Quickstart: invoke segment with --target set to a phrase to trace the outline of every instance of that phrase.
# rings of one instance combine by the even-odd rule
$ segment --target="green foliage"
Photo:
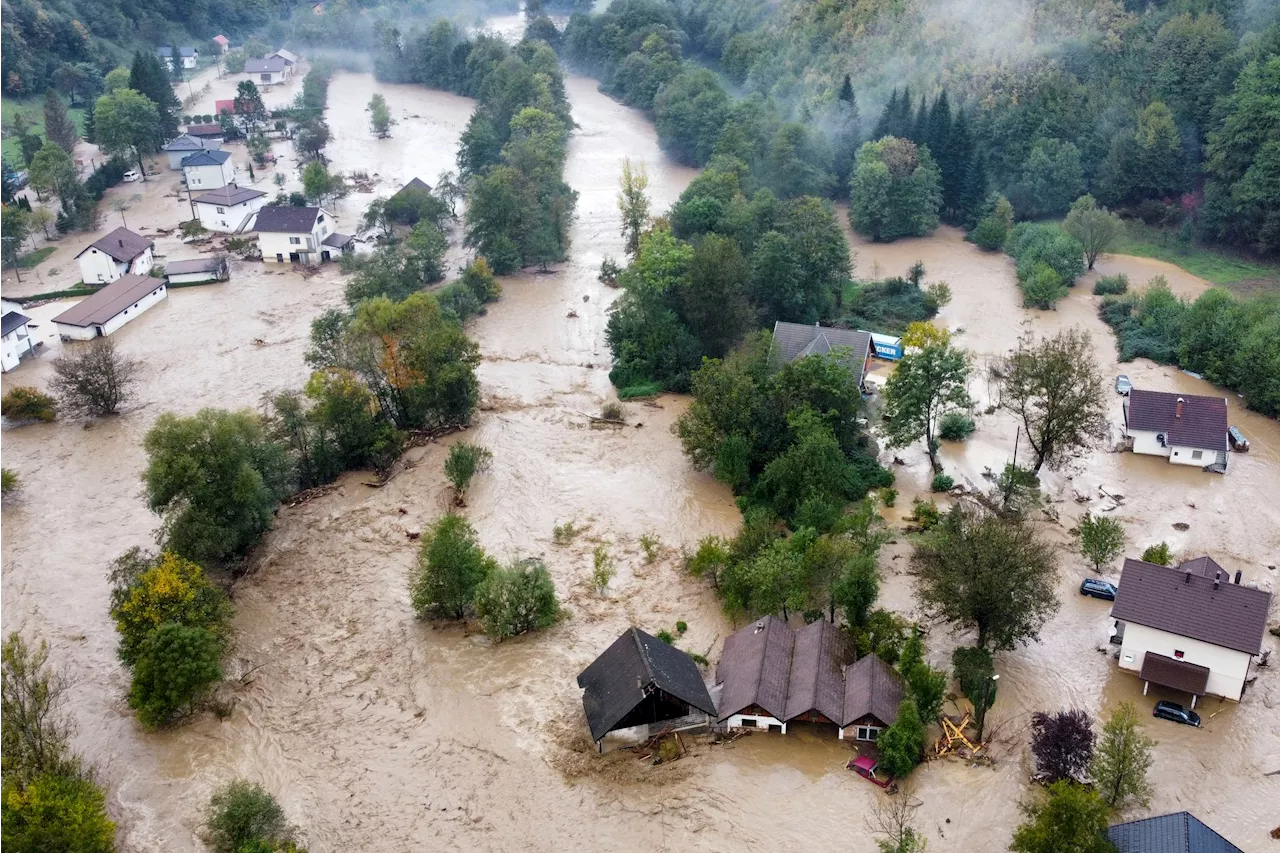
[[[1113,247],[1115,243],[1123,233],[1123,223],[1118,216],[1105,208],[1097,206],[1095,199],[1090,195],[1084,195],[1073,203],[1063,225],[1064,231],[1083,246],[1087,268],[1092,269],[1098,257]]]
[[[84,769],[80,760],[70,749],[71,729],[63,717],[62,710],[69,684],[65,674],[49,664],[48,643],[42,640],[38,646],[28,645],[17,632],[9,634],[0,653],[3,690],[0,694],[0,743],[6,798],[11,790],[17,790],[41,777],[79,777]]]
[[[177,717],[193,710],[209,686],[222,678],[220,663],[223,647],[217,636],[206,628],[170,623],[164,623],[152,630],[141,644],[133,669],[133,678],[128,698],[129,706],[137,711],[138,720],[148,728],[162,726]]]
[[[1152,788],[1147,777],[1152,762],[1151,749],[1157,743],[1145,735],[1139,725],[1136,709],[1132,702],[1125,702],[1115,708],[1105,724],[1096,745],[1089,771],[1089,775],[1103,801],[1113,810],[1121,810],[1131,803],[1147,806],[1151,800]]]
[[[997,693],[998,681],[995,677],[993,660],[990,652],[981,646],[975,647],[960,646],[954,650],[952,660],[955,677],[963,694],[969,698],[974,710],[974,716],[980,738],[985,722],[986,713],[995,701]]]
[[[902,334],[911,324],[932,319],[945,301],[949,300],[949,288],[946,292],[946,299],[941,298],[940,290],[947,287],[945,283],[937,282],[920,287],[924,272],[923,267],[916,263],[905,277],[897,276],[878,281],[855,283],[843,299],[843,314],[839,321],[841,325],[852,328],[870,328],[886,334]]]
[[[682,635],[687,632],[688,626],[686,622],[682,620],[678,620],[676,623],[676,632]]]
[[[606,547],[599,544],[593,551],[592,585],[597,593],[603,595],[612,579],[616,574],[616,566]]]
[[[901,701],[894,723],[879,734],[876,744],[879,755],[878,766],[886,775],[899,779],[906,777],[920,761],[923,754],[926,731],[913,698],[908,696]]]
[[[570,521],[563,524],[553,526],[553,540],[556,545],[564,546],[571,543],[581,529],[576,527],[574,521]]]
[[[898,494],[898,490],[891,488],[885,488],[880,491],[881,500],[883,501],[884,506],[892,508],[895,505]]]
[[[908,685],[910,697],[914,700],[920,721],[931,721],[936,719],[941,709],[947,689],[948,673],[944,670],[933,669],[924,659],[925,649],[922,633],[917,628],[912,630],[903,647],[896,667]]]
[[[51,422],[56,418],[55,399],[31,386],[14,386],[0,398],[0,413],[12,422],[34,421]]]
[[[936,473],[931,481],[930,490],[936,493],[949,492],[954,486],[954,479],[944,473]]]
[[[903,447],[923,437],[931,463],[936,471],[936,432],[938,419],[945,410],[967,406],[971,403],[966,389],[970,368],[968,354],[946,343],[928,345],[918,351],[905,354],[884,388],[886,433],[890,446]]]
[[[380,94],[374,94],[365,110],[370,113],[370,125],[372,132],[380,138],[386,137],[393,122],[385,97]]]
[[[140,173],[145,177],[144,156],[154,153],[158,150],[163,133],[162,118],[155,103],[133,89],[122,89],[97,99],[94,109],[94,136],[104,153],[133,159],[138,165]]]
[[[976,430],[975,420],[964,412],[952,410],[943,415],[939,423],[938,433],[940,438],[950,441],[963,441]]]
[[[1072,781],[1057,781],[1049,787],[1046,799],[1022,807],[1027,819],[1016,828],[1009,849],[1015,853],[1059,853],[1070,850],[1074,853],[1115,853],[1116,847],[1106,838],[1110,812],[1095,790]]]
[[[239,558],[268,528],[278,503],[289,492],[292,466],[284,448],[270,440],[259,417],[251,412],[204,409],[192,417],[179,417],[171,413],[162,413],[143,440],[149,463],[144,474],[148,507],[163,518],[162,533],[165,549],[200,563],[224,563]]]
[[[640,536],[639,542],[644,553],[646,564],[652,564],[660,555],[662,546],[660,538],[655,534],[651,533],[647,533]],[[683,628],[679,631],[683,634]]]
[[[866,142],[858,152],[850,187],[850,223],[855,230],[873,240],[889,242],[902,237],[927,235],[937,226],[942,196],[940,171],[927,147],[919,148],[909,140],[890,136],[874,142]]]
[[[1084,273],[1084,246],[1056,226],[1021,222],[1010,231],[1005,243],[1005,250],[1017,263],[1017,273],[1026,306],[1047,309],[1066,294],[1069,286]]]
[[[655,634],[656,638],[669,645],[674,644],[675,638],[673,634],[668,629],[661,629]]]
[[[495,560],[487,556],[476,540],[475,531],[465,519],[457,515],[449,514],[438,520],[423,534],[418,557],[418,566],[410,582],[411,603],[419,619],[436,618],[461,619],[471,606],[479,586],[498,567]]]
[[[1103,162],[1096,188],[1101,199],[1112,204],[1138,204],[1149,199],[1160,199],[1178,195],[1181,188],[1186,186],[1184,145],[1173,114],[1163,102],[1155,101],[1146,106],[1137,116],[1135,124],[1114,136],[1107,157]]]
[[[19,490],[21,484],[17,473],[11,469],[5,468],[0,468],[0,494],[10,494]]]
[[[116,826],[107,816],[104,793],[92,780],[75,776],[47,774],[35,778],[25,784],[20,784],[6,776],[0,798],[0,840],[5,850],[15,853],[53,853],[60,850],[69,853],[113,853]]]
[[[444,472],[455,491],[455,502],[461,503],[475,473],[486,470],[492,459],[492,453],[486,448],[480,447],[464,442],[458,442],[450,447],[449,453],[444,464]]]
[[[206,816],[210,847],[214,853],[242,853],[248,847],[255,844],[269,845],[268,850],[284,849],[278,846],[290,841],[291,830],[281,807],[272,795],[259,785],[243,779],[236,779],[218,788],[211,797]]]
[[[1142,553],[1141,558],[1144,562],[1152,563],[1165,566],[1170,566],[1173,562],[1173,554],[1168,544],[1163,541],[1147,547]]]
[[[1096,295],[1120,295],[1128,292],[1129,282],[1127,275],[1121,273],[1114,275],[1100,277],[1094,286],[1093,293]]]
[[[1015,183],[1009,187],[1008,196],[1019,216],[1032,219],[1064,212],[1072,201],[1081,195],[1084,188],[1084,174],[1080,149],[1073,143],[1057,138],[1040,138],[1033,142]]]
[[[120,638],[118,653],[124,664],[132,666],[137,663],[149,636],[163,624],[174,624],[205,629],[224,649],[230,637],[231,605],[223,591],[210,582],[199,565],[168,552],[154,558],[134,548],[113,563],[111,574],[112,587],[110,612]]]
[[[486,633],[499,641],[525,633],[550,627],[561,617],[561,610],[549,572],[541,561],[534,559],[525,559],[504,567],[495,567],[479,585],[475,593],[475,609]]]
[[[935,527],[941,520],[941,514],[936,504],[932,499],[925,501],[918,498],[913,498],[913,509],[911,519],[915,521],[921,530],[928,531]]]
[[[1079,548],[1083,556],[1093,564],[1095,572],[1101,573],[1103,566],[1110,563],[1123,553],[1125,542],[1124,525],[1109,516],[1095,516],[1087,512],[1079,521]]]

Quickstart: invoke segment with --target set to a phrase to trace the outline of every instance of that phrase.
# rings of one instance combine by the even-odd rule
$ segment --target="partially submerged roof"
[[[866,357],[872,350],[872,340],[869,332],[777,321],[774,328],[773,340],[779,348],[784,362],[788,362],[811,355],[825,355],[837,350],[847,348],[849,352],[840,361],[855,372],[860,383],[865,372]]]
[[[279,73],[284,71],[288,63],[284,58],[277,56],[273,56],[260,59],[250,59],[246,60],[244,68],[244,73]]]
[[[263,197],[266,193],[249,188],[242,188],[230,184],[194,197],[193,202],[199,204],[210,204],[222,206],[234,206]]]
[[[685,652],[632,626],[577,677],[577,684],[584,689],[583,704],[593,740],[600,740],[642,702],[656,688],[707,714],[715,715],[715,707],[695,663]]]
[[[790,719],[810,711],[817,711],[834,723],[840,724],[843,710],[845,688],[843,668],[850,655],[847,641],[839,628],[822,618],[798,630],[795,634],[784,719]]]
[[[430,193],[432,188],[419,178],[415,177],[403,187],[390,197],[393,199],[411,191],[416,191]]]
[[[321,245],[342,249],[354,240],[354,236],[342,234],[338,232],[332,232],[324,238]]]
[[[209,123],[207,124],[193,124],[187,126],[187,134],[202,137],[222,137],[225,132],[221,124],[217,123]]]
[[[1244,853],[1241,850],[1188,812],[1184,811],[1115,825],[1108,829],[1107,836],[1119,853]]]
[[[165,264],[165,275],[176,275],[219,271],[221,264],[218,258],[210,257],[202,257],[204,258],[170,261]]]
[[[311,233],[321,209],[314,207],[298,207],[274,205],[267,205],[258,211],[253,230],[260,232],[277,233]]]
[[[1204,696],[1210,672],[1209,668],[1155,653],[1148,650],[1144,656],[1139,678],[1162,686],[1200,696]]]
[[[54,318],[55,323],[83,327],[104,324],[131,306],[152,291],[165,285],[163,280],[147,276],[130,274],[113,281]]]
[[[769,615],[737,631],[725,640],[721,659],[717,666],[716,681],[724,685],[720,700],[720,720],[725,719],[754,704],[779,720],[786,719],[788,685],[794,635],[782,620]]]
[[[1252,655],[1260,654],[1271,596],[1267,592],[1232,583],[1227,571],[1222,570],[1216,578],[1198,573],[1218,565],[1207,558],[1198,558],[1173,568],[1133,559],[1125,559],[1112,612],[1113,618],[1191,638]]]
[[[4,313],[0,320],[0,336],[7,336],[12,332],[29,323],[31,319],[19,312],[12,311]]]
[[[230,153],[225,151],[205,149],[185,157],[181,162],[182,168],[215,165],[221,165],[230,159]]]
[[[153,241],[122,227],[118,227],[81,251],[76,257],[79,258],[91,249],[95,249],[108,255],[118,262],[127,263],[141,255],[153,245]]]
[[[189,134],[182,134],[169,142],[164,146],[163,150],[167,152],[189,151],[196,152],[204,150],[205,146],[201,140]]]
[[[845,684],[842,726],[847,726],[867,716],[874,717],[886,725],[892,725],[896,720],[897,711],[906,691],[904,682],[897,672],[877,655],[869,653],[845,669]]]
[[[1132,389],[1128,396],[1127,424],[1129,429],[1165,433],[1167,445],[1205,449],[1216,451],[1225,450],[1228,425],[1227,404],[1225,398]]]

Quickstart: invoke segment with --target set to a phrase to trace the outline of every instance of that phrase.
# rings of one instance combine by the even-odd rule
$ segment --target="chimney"
[[[1180,419],[1182,412],[1184,400],[1182,397],[1177,398],[1177,403],[1175,415],[1175,419]]]
[[[119,242],[119,246],[122,247],[124,246],[122,238],[117,241]]]
[[[1215,571],[1214,580],[1214,589],[1215,591],[1219,589],[1220,579],[1220,572]]]
[[[1235,572],[1234,583],[1235,585],[1239,585],[1241,583],[1242,575],[1242,570],[1237,570],[1236,574]]]
[[[1185,573],[1184,583],[1189,585],[1192,573],[1191,570],[1186,570]]]

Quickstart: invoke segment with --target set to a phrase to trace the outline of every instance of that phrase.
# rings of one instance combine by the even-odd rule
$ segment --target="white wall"
[[[1170,461],[1177,464],[1201,467],[1215,463],[1217,455],[1214,451],[1188,447],[1174,446],[1171,449]]]
[[[23,324],[2,338],[2,357],[0,357],[0,368],[6,373],[19,365],[22,356],[28,352],[32,346],[33,342],[27,326]]]
[[[221,206],[200,202],[196,203],[196,208],[201,224],[209,230],[230,233],[239,227],[250,214],[262,208],[268,200],[266,195],[241,204],[232,206]],[[223,212],[219,213],[220,208]]]
[[[1177,650],[1185,654],[1180,660],[1211,669],[1206,688],[1206,693],[1237,701],[1241,698],[1251,655],[1134,623],[1126,623],[1124,638],[1120,653],[1119,664],[1120,668],[1140,672],[1147,651],[1174,658]]]
[[[779,720],[770,716],[736,714],[729,717],[726,723],[729,728],[752,728],[754,727],[744,726],[743,720],[752,720],[756,722],[754,728],[767,731],[770,726],[780,726],[783,734],[786,734],[786,724]]]
[[[184,170],[189,188],[193,189],[208,190],[221,188],[235,181],[235,167],[230,157],[225,162],[219,165],[187,166]]]
[[[127,265],[116,262],[111,256],[94,248],[90,248],[80,256],[78,260],[82,275],[82,282],[89,284],[104,283],[114,281],[124,275],[128,270]]]
[[[138,275],[147,275],[154,266],[154,256],[152,247],[149,246],[143,253],[132,261],[127,270],[127,272]]]
[[[310,234],[259,233],[259,245],[265,262],[277,262],[277,253],[282,256],[281,260],[285,263],[290,263],[290,252],[304,255],[299,259],[303,262],[319,262],[319,246],[321,238],[314,232]],[[290,243],[290,239],[299,239],[299,244]],[[315,258],[307,256],[310,252]]]
[[[70,340],[90,340],[95,337],[109,335],[136,318],[158,302],[167,298],[168,289],[163,279],[156,278],[156,288],[100,326],[75,326],[59,323],[55,324],[61,337]]]
[[[194,272],[192,273],[167,274],[167,278],[170,284],[195,283],[202,283],[216,280],[217,276],[214,272]]]
[[[177,170],[181,168],[182,161],[187,157],[195,153],[200,152],[183,150],[181,151],[175,151],[165,152],[168,159],[168,165],[170,169]]]
[[[1133,449],[1135,453],[1139,453],[1169,457],[1170,453],[1170,448],[1166,446],[1161,446],[1156,439],[1158,433],[1149,431],[1129,430],[1127,434],[1133,438]]]

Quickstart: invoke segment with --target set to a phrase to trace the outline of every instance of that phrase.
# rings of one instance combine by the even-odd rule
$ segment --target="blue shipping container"
[[[893,336],[874,333],[870,333],[876,356],[882,359],[894,361],[902,359],[903,354],[902,338]]]

